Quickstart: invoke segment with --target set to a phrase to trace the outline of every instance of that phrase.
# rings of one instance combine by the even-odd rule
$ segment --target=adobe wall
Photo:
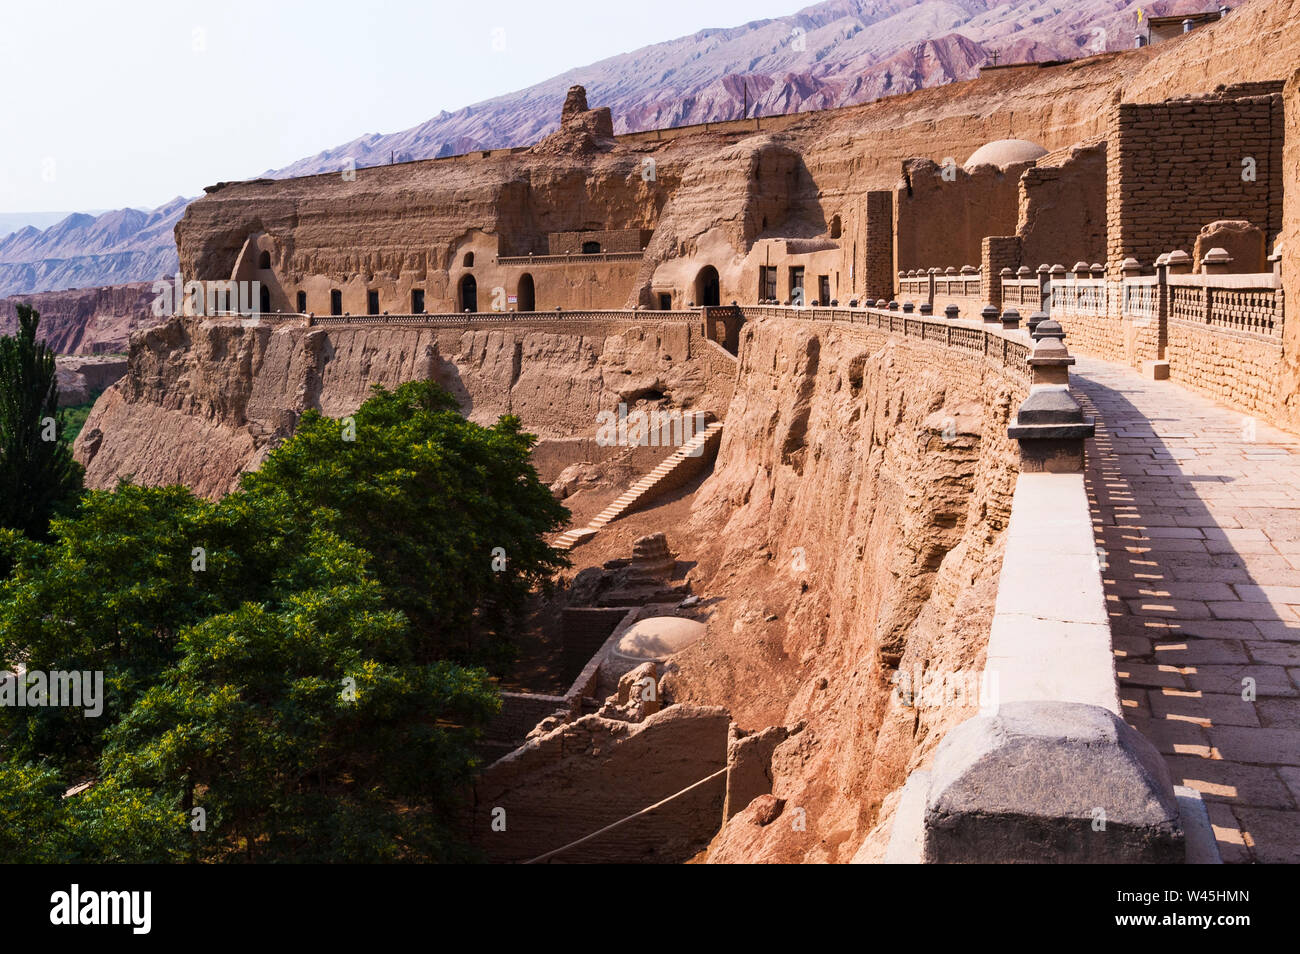
[[[1040,158],[1035,166],[1026,170],[1019,181],[1018,218],[1015,233],[1021,240],[1021,263],[1034,270],[1041,264],[1062,264],[1068,269],[1077,261],[1104,262],[1107,254],[1107,189],[1106,142],[1070,148]]]
[[[990,165],[981,165],[969,173],[960,167],[951,167],[952,182],[944,179],[944,168],[927,158],[904,162],[903,178],[894,189],[894,221],[895,269],[905,271],[919,268],[978,265],[981,259],[981,244],[984,237],[1012,235],[1016,232],[1019,201],[1019,177],[1032,163],[1013,164],[1002,170]]]
[[[1270,240],[1282,228],[1282,176],[1283,113],[1280,95],[1234,99],[1183,100],[1151,104],[1117,103],[1110,109],[1107,157],[1107,259],[1114,278],[1123,259],[1131,256],[1147,267],[1160,255],[1179,248],[1190,253],[1200,228],[1214,220],[1243,218],[1264,229]],[[1242,177],[1246,158],[1255,160],[1253,182]]]
[[[895,285],[894,246],[894,197],[892,192],[883,190],[867,192],[865,213],[862,234],[863,256],[861,264],[862,276],[859,287],[855,266],[853,292],[861,287],[865,299],[873,301],[883,299],[889,300]]]
[[[1236,332],[1229,329],[1210,327],[1170,319],[1166,355],[1170,369],[1170,379],[1207,394],[1230,406],[1271,420],[1277,412],[1279,370],[1282,364],[1282,343]]]
[[[635,724],[589,715],[555,729],[485,768],[476,781],[470,824],[472,841],[494,862],[524,862],[586,836],[678,792],[726,767],[729,716],[725,708],[672,705]],[[607,834],[564,852],[556,863],[676,863],[686,861],[709,841],[721,822],[725,785],[725,775]],[[505,830],[493,830],[494,809],[504,812]]]
[[[551,233],[548,237],[548,254],[552,255],[581,253],[584,243],[595,242],[599,244],[601,252],[639,252],[647,246],[652,234],[652,229],[617,229],[609,230],[570,231]]]

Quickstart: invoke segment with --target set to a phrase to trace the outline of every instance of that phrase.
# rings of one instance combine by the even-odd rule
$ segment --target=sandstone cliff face
[[[600,411],[617,412],[619,402],[653,401],[658,406],[722,413],[732,386],[726,361],[720,363],[696,326],[685,322],[553,323],[527,328],[307,327],[305,323],[175,318],[132,337],[128,374],[98,401],[76,444],[76,456],[87,467],[87,486],[105,488],[127,475],[144,484],[184,483],[202,495],[217,496],[232,489],[242,471],[257,465],[268,447],[292,432],[302,411],[310,407],[332,416],[346,416],[365,400],[373,383],[391,387],[408,380],[434,379],[456,396],[468,418],[487,425],[505,413],[515,414],[545,442],[581,437],[573,452],[592,453]],[[552,447],[541,455],[555,467],[574,462]]]
[[[870,828],[881,800],[923,759],[948,727],[974,714],[969,708],[904,708],[889,692],[894,666],[904,673],[969,671],[981,667],[1016,471],[1015,456],[1004,429],[1025,388],[976,358],[864,331],[765,318],[745,329],[741,368],[714,474],[700,490],[693,510],[692,533],[714,543],[700,558],[701,593],[721,596],[705,639],[674,659],[677,671],[668,677],[674,699],[727,706],[742,729],[805,725],[777,748],[773,761],[774,796],[785,801],[784,817],[762,826],[743,811],[722,832],[711,853],[712,860],[783,861],[848,861]],[[794,826],[795,807],[806,811],[806,832]]]
[[[130,334],[136,330],[159,322],[152,310],[154,296],[151,283],[140,282],[131,284],[16,296],[0,300],[0,334],[13,335],[18,327],[16,305],[25,304],[35,308],[41,315],[39,334],[53,350],[62,354],[92,354],[110,352],[125,352]]]

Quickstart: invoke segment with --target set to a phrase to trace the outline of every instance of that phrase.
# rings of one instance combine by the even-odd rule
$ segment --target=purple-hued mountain
[[[747,96],[751,116],[839,107],[972,77],[995,55],[1000,62],[1064,59],[1133,46],[1139,7],[1148,15],[1195,13],[1214,5],[1212,0],[1165,0],[1155,3],[1108,0],[827,0],[790,15],[725,29],[710,29],[574,69],[532,87],[439,115],[418,126],[397,133],[368,135],[263,175],[285,177],[339,170],[349,158],[358,167],[532,143],[554,130],[569,86],[585,85],[591,105],[612,107],[616,133],[742,117]],[[150,213],[122,209],[94,218],[77,214],[42,232],[30,227],[0,240],[0,295],[150,279],[175,271],[176,256],[170,231],[186,202],[178,199]]]
[[[44,230],[29,226],[0,238],[0,296],[145,281],[174,274],[178,265],[173,229],[190,200],[180,196],[152,211],[129,209],[113,210],[97,216],[75,213]]]

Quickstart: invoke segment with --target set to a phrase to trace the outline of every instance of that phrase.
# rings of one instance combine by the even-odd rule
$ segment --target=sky
[[[243,0],[46,0],[29,4],[1,0],[0,22],[0,213],[126,207],[153,208],[178,195],[193,196],[216,181],[247,178],[367,134],[393,132],[419,124],[437,114],[540,82],[567,69],[710,27],[726,27],[796,12],[811,0],[462,0],[458,2]]]

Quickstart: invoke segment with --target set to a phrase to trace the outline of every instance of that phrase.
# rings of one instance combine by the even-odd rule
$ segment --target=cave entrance
[[[531,312],[536,310],[535,291],[535,284],[531,274],[525,273],[519,279],[517,290],[517,310],[523,312]]]
[[[477,287],[475,278],[471,275],[465,275],[460,284],[461,311],[474,313],[478,312],[477,303]]]
[[[265,285],[260,285],[259,307],[260,313],[270,313],[270,297],[269,288]]]
[[[697,305],[706,306],[718,306],[720,302],[720,284],[718,271],[712,266],[705,266],[698,274],[695,280],[695,301]]]

